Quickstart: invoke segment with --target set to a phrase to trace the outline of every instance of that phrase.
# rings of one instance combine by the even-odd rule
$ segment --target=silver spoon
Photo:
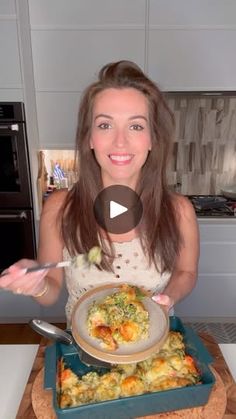
[[[45,321],[38,319],[32,319],[29,323],[30,327],[38,333],[43,336],[50,339],[69,345],[74,345],[78,351],[79,355],[81,361],[88,366],[93,366],[101,368],[105,368],[110,370],[111,364],[108,363],[95,358],[83,351],[75,341],[72,335],[65,331]]]

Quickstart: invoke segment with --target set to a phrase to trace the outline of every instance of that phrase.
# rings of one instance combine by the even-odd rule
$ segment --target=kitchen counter
[[[38,350],[38,345],[25,345],[0,345],[0,373],[1,377],[0,382],[0,419],[15,419],[24,391],[26,385],[31,371],[32,366]]]
[[[20,418],[22,419],[31,418],[34,416],[21,416],[17,415],[20,403],[33,365],[38,349],[38,345],[0,345],[0,369],[1,373],[0,388],[0,419],[12,419]],[[219,345],[234,380],[236,380],[236,344],[223,344]],[[236,417],[236,406],[233,414],[226,414],[224,419]],[[216,354],[214,358],[220,362],[220,356]],[[30,393],[26,392],[29,397]]]
[[[228,217],[215,217],[211,216],[207,217],[203,216],[198,216],[197,219],[200,225],[201,224],[208,224],[227,225],[236,225],[236,216]]]

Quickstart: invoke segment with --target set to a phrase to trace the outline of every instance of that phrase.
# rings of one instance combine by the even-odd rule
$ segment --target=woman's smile
[[[104,187],[117,184],[121,184],[135,189],[142,168],[146,161],[148,154],[151,149],[151,137],[150,133],[148,103],[145,95],[133,88],[108,88],[97,95],[94,103],[93,112],[93,123],[90,141],[90,145],[94,152],[97,161],[101,168],[101,173]]]
[[[131,162],[134,156],[133,154],[111,154],[107,157],[109,157],[112,163],[113,164],[118,166],[122,166],[129,165]]]

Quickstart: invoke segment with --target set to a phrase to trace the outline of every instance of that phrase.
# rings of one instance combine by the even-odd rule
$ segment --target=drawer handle
[[[23,211],[19,214],[0,214],[0,219],[27,219],[27,215],[25,211]]]
[[[19,125],[17,124],[13,124],[9,125],[0,125],[0,130],[8,130],[15,131],[19,131]]]

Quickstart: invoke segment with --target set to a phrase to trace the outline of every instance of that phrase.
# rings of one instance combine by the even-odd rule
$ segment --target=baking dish
[[[141,416],[199,406],[206,404],[210,395],[213,386],[215,382],[215,378],[209,367],[213,359],[205,347],[200,339],[192,329],[184,325],[179,317],[173,316],[170,319],[170,330],[178,331],[183,334],[187,353],[193,357],[200,372],[202,384],[151,393],[135,396],[82,405],[77,407],[60,409],[57,401],[56,386],[57,362],[63,357],[67,365],[76,373],[80,375],[96,370],[96,367],[89,367],[85,365],[80,361],[76,347],[72,345],[69,346],[58,342],[46,348],[45,359],[45,370],[44,385],[45,389],[52,389],[53,395],[53,406],[58,418],[75,419],[73,418],[90,419],[92,415],[98,419],[130,419]]]

